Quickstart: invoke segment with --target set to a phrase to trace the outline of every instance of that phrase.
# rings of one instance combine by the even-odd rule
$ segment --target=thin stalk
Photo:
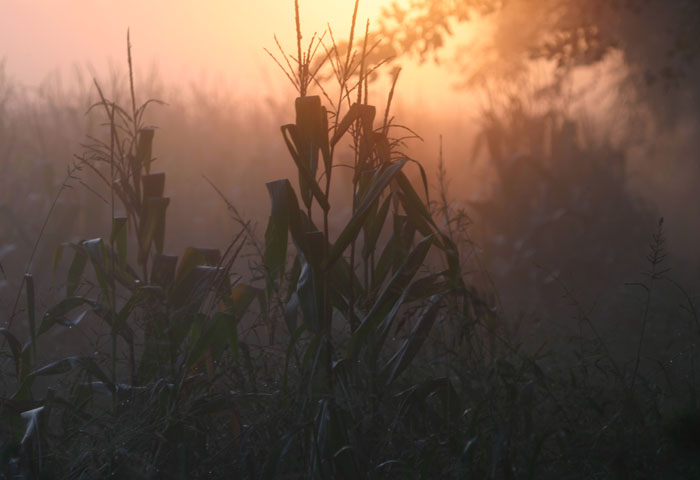
[[[640,284],[635,284],[645,289],[646,295],[644,310],[641,326],[641,330],[638,342],[635,362],[630,387],[630,395],[634,396],[634,388],[640,364],[642,349],[648,322],[654,285],[656,280],[662,278],[666,271],[657,269],[665,257],[665,252],[664,247],[665,241],[663,231],[663,217],[658,222],[657,230],[652,237],[652,241],[650,245],[650,252],[647,258],[651,265],[651,269],[648,273],[649,281],[648,285]]]
[[[67,173],[62,184],[54,198],[41,226],[39,233],[35,241],[24,271],[25,276],[30,271],[32,263],[38,249],[38,246],[44,234],[49,221],[60,197],[65,189],[70,188],[69,184],[70,180],[81,180],[74,174],[82,169],[76,164],[68,167]],[[10,317],[7,324],[6,328],[10,329],[14,320],[24,286],[24,276],[16,295]],[[6,339],[4,336],[0,349],[5,347]]]
[[[298,55],[297,58],[298,68],[299,90],[300,96],[302,97],[306,95],[305,87],[304,87],[302,51],[301,44],[302,37],[300,24],[300,20],[299,5],[298,0],[295,0],[294,4],[295,8],[295,22],[297,38],[297,51]]]
[[[363,152],[361,146],[363,141],[360,137],[363,133],[360,123],[358,120],[353,137],[355,148],[355,173],[353,176],[352,201],[352,216],[355,215],[357,208],[357,198],[359,177],[357,169],[361,162],[360,155],[367,153],[369,156],[369,152]],[[369,19],[366,25],[366,30],[361,59],[359,76],[357,100],[358,105],[362,103],[363,83],[363,78],[365,75],[365,66],[369,25]],[[354,310],[355,302],[355,288],[354,283],[351,279],[350,285],[349,298],[349,322],[351,327],[351,331],[354,332],[358,326],[355,320]],[[355,268],[356,239],[353,239],[350,246],[350,270],[351,276],[354,276]],[[365,145],[368,139],[364,139]]]
[[[349,70],[351,55],[353,44],[357,15],[359,3],[359,0],[355,0],[353,13],[350,32],[348,43],[348,48],[346,53],[345,68],[346,73]]]
[[[396,86],[401,70],[402,69],[398,68],[394,76],[388,98],[383,123],[383,134],[387,136],[389,124],[389,114]]]
[[[111,278],[112,298],[109,300],[112,319],[111,329],[112,349],[111,364],[112,370],[112,380],[116,388],[117,381],[116,364],[117,353],[116,306],[116,293],[115,274],[114,236],[110,234],[110,243],[112,267],[112,273]],[[114,108],[112,107],[110,126],[110,173],[111,183],[110,187],[112,228],[113,228],[115,215],[114,190],[114,174],[115,170],[114,163],[114,146],[116,139],[116,135],[115,126],[113,121],[114,115]],[[113,396],[114,408],[116,412],[117,401],[116,390]]]
[[[137,138],[138,132],[137,111],[136,106],[135,93],[133,73],[133,68],[131,51],[130,32],[128,28],[127,33],[127,49],[128,63],[129,75],[130,91],[132,110],[132,119],[134,142]]]

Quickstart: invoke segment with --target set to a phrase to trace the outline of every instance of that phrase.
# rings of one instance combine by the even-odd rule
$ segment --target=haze
[[[174,2],[166,0],[135,1],[129,0],[119,2],[75,0],[65,1],[0,1],[0,58],[5,58],[7,71],[23,84],[37,84],[55,72],[68,73],[71,66],[93,65],[99,72],[108,67],[109,62],[121,66],[125,55],[125,33],[130,28],[135,58],[141,66],[155,65],[170,84],[213,78],[250,91],[259,87],[261,81],[268,81],[271,62],[262,47],[274,48],[273,35],[277,34],[284,46],[293,46],[295,37],[293,24],[290,20],[294,3],[277,0],[241,1]],[[316,0],[303,2],[301,13],[305,32],[324,31],[328,21],[335,32],[346,32],[353,7],[352,2]],[[377,0],[361,4],[358,15],[363,25],[366,18],[376,18],[382,5],[388,4],[389,0]]]
[[[517,246],[522,232],[538,224],[541,207],[552,217],[566,207],[554,203],[518,214],[512,204],[531,205],[525,193],[558,188],[570,193],[572,206],[581,203],[578,192],[587,194],[591,219],[612,202],[627,202],[634,212],[640,197],[652,205],[632,237],[643,246],[658,213],[669,218],[670,245],[690,257],[700,235],[695,219],[696,206],[686,207],[700,173],[690,160],[697,136],[697,115],[690,102],[680,103],[685,93],[679,88],[670,97],[661,89],[646,91],[624,82],[636,60],[653,57],[653,45],[623,50],[613,48],[597,60],[571,59],[587,66],[568,71],[563,82],[556,84],[553,61],[531,62],[530,50],[546,32],[561,26],[552,17],[549,6],[559,4],[575,13],[578,3],[572,0],[513,1],[483,22],[463,24],[441,53],[443,65],[410,63],[409,56],[399,57],[404,67],[392,107],[398,123],[411,127],[426,140],[409,144],[410,154],[424,163],[431,184],[435,186],[436,159],[443,146],[454,198],[463,204],[485,200],[498,180],[497,145],[504,149],[504,165],[525,197],[504,198],[503,210],[482,218],[477,211],[474,231],[483,227],[487,242],[504,236],[510,227]],[[108,1],[1,1],[0,6],[0,54],[11,91],[42,92],[40,87],[62,77],[63,90],[74,85],[73,68],[84,74],[82,79],[126,77],[126,30],[130,29],[138,95],[155,95],[171,104],[150,120],[161,129],[157,137],[158,155],[168,161],[169,186],[173,186],[173,228],[188,232],[172,237],[184,247],[192,242],[223,243],[230,232],[218,229],[227,215],[217,195],[200,179],[202,174],[212,178],[249,215],[265,219],[268,207],[264,183],[290,173],[291,163],[276,161],[287,153],[279,137],[279,125],[291,120],[294,93],[264,48],[275,51],[275,33],[288,53],[295,51],[294,2],[285,0],[180,2],[162,0],[109,2]],[[70,161],[93,124],[83,114],[95,97],[95,90],[80,93],[86,98],[63,97],[61,88],[19,100],[7,138],[25,147],[14,151],[6,164],[27,171],[26,158],[40,158],[58,172]],[[347,37],[354,1],[305,0],[300,2],[304,41],[330,24],[338,41]],[[375,26],[382,7],[391,4],[390,0],[361,1],[357,25],[361,32],[368,18]],[[556,170],[540,185],[513,167],[512,158]],[[516,81],[475,86],[473,79],[486,73],[507,77],[515,72],[523,75]],[[386,84],[371,84],[372,99],[382,114],[386,99]],[[664,112],[652,103],[663,104],[669,113],[674,99],[683,107],[672,114],[677,124],[665,123]],[[140,88],[154,71],[162,89],[144,93]],[[629,44],[638,45],[636,22],[637,16],[629,14]],[[597,195],[596,188],[604,183],[599,177],[608,178],[611,190]],[[570,149],[554,159],[555,140]],[[595,232],[592,242],[605,243],[604,236],[619,234]],[[472,89],[459,91],[450,87],[460,80]],[[490,133],[498,140],[487,147],[482,139]],[[483,226],[502,215],[503,225]],[[515,228],[514,218],[525,218],[526,226]],[[606,222],[630,232],[620,220]],[[648,11],[641,17],[656,20],[656,13]],[[203,228],[189,229],[190,217]],[[84,234],[95,235],[86,219]],[[36,132],[51,141],[36,142]]]

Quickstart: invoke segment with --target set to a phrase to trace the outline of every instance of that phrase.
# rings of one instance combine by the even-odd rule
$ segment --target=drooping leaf
[[[327,133],[322,132],[325,112],[321,104],[320,96],[305,96],[295,99],[296,122],[294,126],[288,126],[288,131],[291,135],[291,139],[294,144],[295,150],[301,164],[305,166],[309,176],[305,172],[299,171],[299,184],[303,202],[307,209],[311,207],[311,198],[318,194],[314,192],[314,185],[310,183],[308,176],[315,178],[318,167],[318,158],[321,145],[328,142]],[[289,151],[294,157],[294,152]],[[288,132],[283,132],[284,136]]]
[[[269,264],[274,270],[275,266],[282,265],[284,251],[284,259],[286,259],[286,244],[289,234],[297,248],[308,260],[318,253],[312,252],[308,242],[308,233],[318,231],[305,213],[300,210],[296,195],[289,181],[285,179],[268,183],[267,185],[272,205],[271,212],[271,220],[275,226],[269,238],[271,242],[268,246],[268,236],[266,231],[266,246],[265,259],[269,258]],[[288,234],[284,229],[286,224]],[[268,248],[273,250],[268,252]],[[278,271],[278,275],[282,273]]]
[[[140,239],[139,264],[143,264],[147,259],[151,246],[154,245],[157,253],[162,253],[164,245],[166,214],[170,201],[169,197],[148,197],[144,199],[142,212],[140,222]]]
[[[138,133],[138,141],[136,154],[139,171],[142,166],[148,175],[149,174],[152,157],[152,144],[155,131],[151,128],[141,128]]]
[[[196,266],[207,265],[207,262],[205,256],[200,249],[193,247],[187,247],[177,268],[174,280],[175,284],[181,283],[190,273]]]
[[[330,168],[330,149],[328,135],[328,117],[326,109],[322,106],[320,97],[307,95],[303,97],[299,97],[295,100],[296,124],[301,138],[309,143],[311,148],[309,149],[312,156],[312,161],[316,161],[319,149],[321,153],[327,173]],[[316,170],[315,167],[310,170],[315,174]]]
[[[297,167],[299,174],[300,182],[305,190],[308,189],[324,211],[328,211],[330,207],[328,200],[326,196],[321,189],[318,184],[313,173],[301,157],[301,152],[297,151],[294,138],[298,136],[295,125],[283,125],[281,128],[282,134],[289,151]],[[305,198],[305,204],[308,209],[310,205]]]
[[[161,254],[156,254],[153,258],[151,272],[151,276],[150,280],[152,284],[157,285],[165,289],[169,288],[173,283],[175,279],[175,274],[177,265],[178,257],[176,256]]]
[[[84,297],[67,297],[52,307],[48,309],[44,315],[37,334],[39,336],[48,331],[53,325],[58,324],[69,326],[76,324],[75,320],[70,320],[70,318],[76,319],[70,314],[79,307],[86,305],[92,307],[98,306],[95,301]],[[78,314],[82,320],[82,314]]]
[[[274,278],[279,278],[284,272],[288,245],[289,215],[288,181],[277,181],[266,184],[269,193],[271,204],[271,210],[265,235],[265,240],[264,263],[268,274]]]
[[[145,200],[150,197],[163,197],[165,190],[165,173],[161,172],[160,173],[148,174],[142,176],[142,183],[143,199]]]
[[[343,118],[339,123],[331,141],[331,146],[335,146],[349,128],[355,121],[360,120],[364,136],[368,137],[372,135],[372,129],[374,118],[376,114],[376,110],[375,106],[362,104],[354,103]]]

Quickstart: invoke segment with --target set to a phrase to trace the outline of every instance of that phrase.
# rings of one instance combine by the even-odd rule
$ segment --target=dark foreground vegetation
[[[700,418],[696,352],[700,319],[693,293],[668,271],[664,223],[625,189],[624,164],[612,147],[588,146],[575,139],[576,125],[564,115],[527,113],[516,105],[485,122],[480,144],[494,164],[498,187],[491,198],[470,204],[470,214],[450,200],[449,176],[442,158],[434,189],[423,166],[402,152],[411,130],[395,123],[390,113],[394,87],[378,107],[369,102],[369,78],[380,65],[369,61],[376,46],[357,33],[354,18],[347,46],[314,38],[289,57],[280,50],[276,58],[297,91],[293,122],[280,127],[293,178],[267,182],[270,210],[264,234],[259,235],[244,211],[226,197],[217,178],[208,182],[236,230],[225,248],[193,247],[171,252],[167,225],[177,216],[167,195],[168,159],[157,160],[159,132],[143,120],[158,101],[137,102],[129,47],[129,88],[125,102],[108,99],[96,81],[97,102],[89,108],[100,117],[49,206],[49,217],[72,187],[84,188],[106,208],[106,219],[87,222],[95,239],[59,243],[47,253],[33,245],[23,280],[12,297],[1,333],[0,478],[505,478],[700,478]],[[576,294],[594,282],[618,286],[604,299],[604,312],[590,309]],[[331,73],[319,96],[309,95],[321,66]],[[36,272],[55,277],[56,288],[40,289]],[[570,282],[549,266],[579,275]],[[546,284],[556,285],[557,296],[542,294]],[[3,243],[20,232],[7,227]],[[521,155],[524,138],[530,138],[528,155]],[[481,232],[475,244],[471,221]],[[32,267],[42,260],[53,268]]]

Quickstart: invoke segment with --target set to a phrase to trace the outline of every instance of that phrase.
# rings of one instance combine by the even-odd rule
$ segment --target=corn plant
[[[391,136],[396,127],[389,117],[392,89],[383,120],[377,125],[377,108],[369,103],[369,75],[379,67],[365,62],[375,45],[368,45],[367,34],[358,52],[353,49],[357,3],[345,52],[334,42],[328,47],[314,36],[303,54],[297,4],[297,57],[286,60],[287,72],[299,95],[295,102],[296,122],[281,126],[282,136],[298,172],[299,197],[288,179],[267,183],[272,206],[266,231],[265,266],[270,278],[270,289],[279,289],[287,277],[284,314],[291,340],[287,362],[298,347],[302,349],[302,406],[317,402],[315,417],[306,433],[312,446],[307,473],[320,478],[343,476],[350,478],[368,474],[353,446],[351,423],[359,421],[355,416],[364,408],[376,412],[385,397],[418,355],[438,317],[447,296],[462,297],[465,308],[469,301],[460,270],[456,245],[437,226],[429,210],[426,175],[421,165],[399,152],[403,139]],[[332,182],[334,169],[338,167],[333,154],[346,142],[354,153],[350,186],[352,211],[349,218],[333,236],[329,227],[332,189],[340,187]],[[330,65],[338,87],[338,99],[334,102],[314,74],[324,64]],[[411,330],[397,346],[387,340],[407,322],[406,312],[419,307]],[[353,380],[365,374],[370,404],[357,407]],[[289,433],[268,460],[268,476],[272,474],[282,452],[287,450],[295,434]],[[418,165],[426,199],[415,189],[405,170],[411,164]],[[442,255],[442,267],[435,272],[427,268],[430,251]],[[330,107],[328,111],[319,96],[307,94],[311,83],[318,85]],[[342,322],[350,337],[344,344],[337,338],[336,322]],[[326,55],[320,62],[312,61],[320,43]],[[288,245],[290,237],[294,246],[290,263]],[[320,211],[321,219],[314,221],[314,211]],[[438,382],[440,389],[449,385]]]
[[[238,322],[254,300],[265,301],[260,290],[245,284],[234,284],[230,278],[230,270],[242,247],[243,232],[236,235],[223,255],[218,249],[189,247],[180,259],[164,253],[166,215],[169,199],[165,195],[165,173],[152,171],[154,128],[143,127],[143,117],[152,99],[136,108],[130,48],[128,43],[131,110],[105,98],[99,84],[95,82],[100,99],[93,107],[102,109],[109,132],[107,141],[91,137],[85,153],[76,158],[77,168],[88,168],[109,188],[112,230],[108,239],[97,238],[59,245],[54,252],[54,269],[67,251],[73,253],[67,272],[64,298],[37,319],[33,278],[28,274],[26,280],[30,340],[24,345],[7,329],[1,329],[0,334],[8,344],[15,364],[17,388],[10,400],[28,424],[19,443],[24,451],[44,445],[40,433],[49,420],[49,411],[58,404],[62,406],[65,415],[82,417],[94,415],[90,408],[102,394],[111,400],[111,407],[104,411],[115,418],[134,402],[144,402],[155,408],[160,418],[171,419],[157,426],[157,442],[152,448],[150,469],[168,464],[181,446],[188,445],[187,424],[196,423],[203,408],[209,416],[223,410],[235,424],[236,415],[227,397],[213,396],[212,383],[220,359],[227,349],[234,359],[238,351]],[[88,314],[98,317],[108,325],[111,342],[108,369],[97,357],[71,356],[37,366],[37,342],[53,328],[78,326]],[[76,380],[67,399],[34,399],[32,388],[35,378],[75,372]],[[121,346],[126,346],[127,369],[120,368]],[[102,426],[109,431],[115,427],[108,422]],[[129,255],[130,245],[136,245],[135,254]],[[193,443],[206,440],[194,435]],[[130,266],[134,256],[138,267]],[[79,428],[72,422],[65,428]],[[39,462],[37,472],[45,469]]]

